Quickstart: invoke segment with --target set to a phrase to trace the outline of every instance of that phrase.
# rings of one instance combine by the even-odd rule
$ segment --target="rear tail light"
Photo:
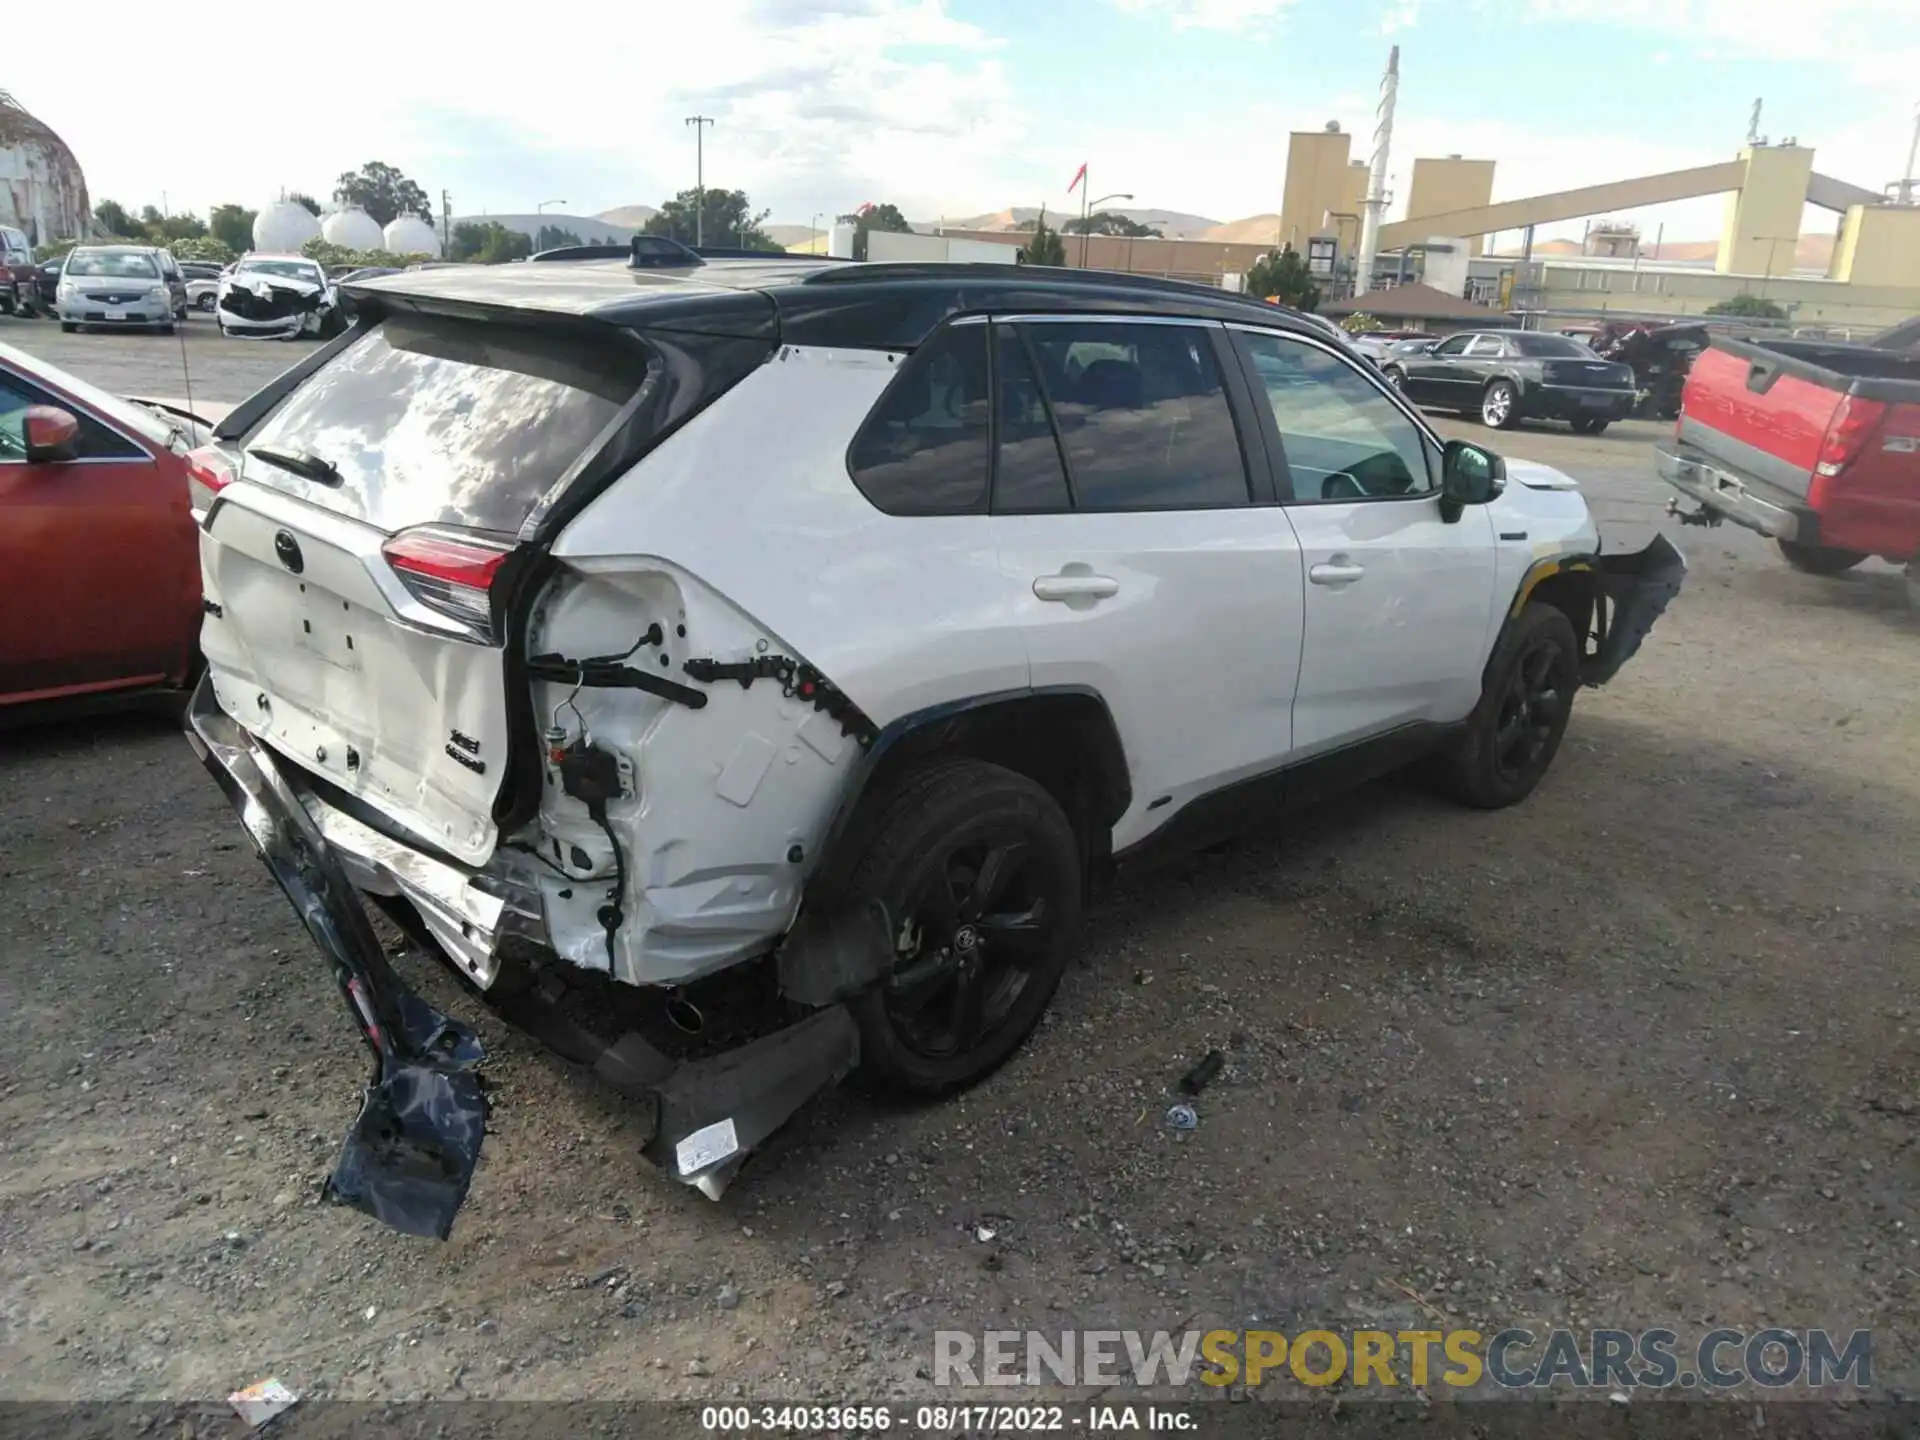
[[[510,545],[469,532],[433,527],[421,527],[399,532],[382,546],[383,555],[393,572],[422,605],[471,627],[482,639],[493,639],[493,581],[509,553]]]
[[[1837,476],[1864,452],[1887,413],[1889,407],[1883,402],[1863,399],[1853,395],[1845,395],[1835,409],[1821,444],[1815,468],[1819,476],[1829,478]]]
[[[193,509],[204,509],[214,496],[237,478],[237,473],[227,455],[217,446],[206,446],[187,453],[185,460],[190,486],[193,491]]]

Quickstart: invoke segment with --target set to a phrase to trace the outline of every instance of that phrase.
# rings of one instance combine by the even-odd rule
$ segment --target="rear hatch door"
[[[400,313],[356,339],[248,431],[205,460],[219,488],[200,537],[207,613],[201,642],[221,707],[288,760],[362,801],[426,843],[470,865],[484,864],[497,840],[493,806],[509,766],[508,701],[495,579],[528,521],[579,470],[647,378],[648,352],[627,333],[596,326],[560,334],[460,319]]]

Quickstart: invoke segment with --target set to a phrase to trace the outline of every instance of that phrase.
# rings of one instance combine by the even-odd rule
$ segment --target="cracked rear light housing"
[[[510,544],[487,535],[445,527],[426,526],[400,531],[383,544],[382,553],[388,565],[414,598],[431,610],[460,622],[490,644],[493,639],[494,611],[493,582],[512,549]]]

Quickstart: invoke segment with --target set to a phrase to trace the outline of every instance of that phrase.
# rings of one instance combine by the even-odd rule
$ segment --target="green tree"
[[[765,210],[754,212],[744,191],[707,188],[702,205],[698,190],[684,190],[663,204],[644,226],[646,233],[662,236],[693,246],[701,231],[696,225],[696,215],[703,219],[704,240],[708,245],[778,252],[783,249],[760,229],[769,212]]]
[[[1320,289],[1313,281],[1302,256],[1289,245],[1277,252],[1270,252],[1259,259],[1246,275],[1246,293],[1306,312],[1314,311],[1320,298]]]
[[[198,216],[189,214],[163,215],[154,207],[150,205],[143,208],[141,220],[147,238],[155,243],[164,245],[173,241],[202,238],[207,234],[207,226]]]
[[[1786,309],[1772,300],[1748,293],[1743,293],[1706,307],[1706,315],[1753,319],[1784,320],[1789,318]]]
[[[537,252],[562,247],[582,245],[586,243],[581,236],[570,230],[552,225],[541,225],[532,242],[533,251]]]
[[[1161,238],[1162,233],[1159,229],[1136,222],[1124,215],[1114,212],[1102,211],[1083,218],[1077,217],[1064,222],[1060,228],[1063,233],[1138,238]]]
[[[1029,241],[1018,253],[1017,263],[1029,265],[1066,266],[1065,249],[1059,233],[1047,225],[1043,206]]]
[[[285,201],[300,205],[317,218],[322,214],[322,208],[319,202],[311,196],[302,192],[292,192],[285,196]]]
[[[523,259],[534,251],[533,241],[522,232],[511,230],[496,221],[466,222],[453,227],[446,259],[493,264]]]
[[[383,227],[401,215],[414,215],[432,224],[434,220],[432,206],[425,191],[396,168],[383,162],[374,161],[365,163],[358,171],[343,172],[337,179],[332,198],[344,206],[358,206]]]
[[[435,258],[425,254],[413,253],[398,255],[383,251],[357,250],[332,244],[319,236],[302,246],[301,254],[320,264],[331,273],[348,269],[367,267],[401,267],[415,262]]]
[[[213,207],[209,215],[209,233],[235,253],[242,253],[251,248],[253,225],[257,212],[236,204],[221,204]]]
[[[859,261],[868,259],[868,236],[873,231],[892,233],[911,233],[911,225],[891,202],[868,206],[865,210],[842,215],[837,218],[843,223],[852,223],[855,227],[853,258]]]
[[[1384,328],[1380,321],[1368,312],[1355,312],[1340,323],[1349,334],[1363,334],[1375,332]]]
[[[97,223],[112,235],[134,238],[143,234],[140,223],[118,202],[107,198],[93,207],[93,216]]]
[[[237,258],[235,249],[215,235],[175,239],[167,247],[177,260],[207,261],[225,264]]]

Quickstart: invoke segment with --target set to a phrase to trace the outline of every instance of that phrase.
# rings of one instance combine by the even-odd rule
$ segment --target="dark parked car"
[[[55,295],[64,261],[64,256],[56,256],[38,265],[35,271],[35,285],[37,293],[35,309],[40,313],[50,315],[54,312]]]
[[[1639,396],[1632,366],[1602,359],[1584,344],[1564,336],[1532,332],[1464,332],[1447,337],[1427,353],[1392,357],[1383,363],[1383,374],[1412,400],[1424,406],[1476,415],[1493,428],[1514,428],[1524,419],[1566,420],[1578,434],[1600,434],[1611,421],[1632,414]]]

